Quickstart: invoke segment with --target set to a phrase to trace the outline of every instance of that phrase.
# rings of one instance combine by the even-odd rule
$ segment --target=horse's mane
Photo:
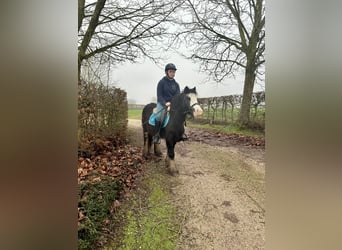
[[[182,93],[178,94],[172,98],[171,103],[174,107],[179,107],[180,104],[182,104],[184,97],[185,99],[185,94],[184,92],[180,92]]]
[[[197,95],[196,88],[190,89],[187,87],[179,94],[175,95],[171,101],[172,106],[175,107],[180,107],[184,105],[184,99],[186,94],[193,93]]]

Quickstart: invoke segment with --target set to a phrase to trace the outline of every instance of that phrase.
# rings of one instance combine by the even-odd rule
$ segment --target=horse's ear
[[[183,92],[186,94],[189,93],[189,89],[187,85],[186,87],[185,87]]]
[[[196,94],[196,87],[193,88],[193,89]]]

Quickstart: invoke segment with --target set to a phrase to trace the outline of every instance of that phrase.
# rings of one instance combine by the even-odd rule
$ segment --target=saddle
[[[149,119],[149,124],[153,126],[155,126],[157,113],[157,109],[155,108],[154,108],[152,113]],[[169,121],[170,117],[169,112],[167,112],[164,119],[162,123],[162,128],[165,128],[167,125]],[[169,111],[169,108],[168,109]]]

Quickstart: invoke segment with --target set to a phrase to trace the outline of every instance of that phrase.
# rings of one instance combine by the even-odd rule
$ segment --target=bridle
[[[194,104],[190,106],[190,108],[185,111],[184,112],[185,116],[187,114],[190,114],[193,118],[194,107],[195,105],[199,105],[199,103],[194,103]]]
[[[194,113],[194,106],[199,105],[200,104],[197,102],[195,103],[190,106],[186,105],[186,106],[190,107],[182,113],[185,115],[190,115],[192,119],[193,117],[194,119],[193,111]],[[184,105],[185,104],[185,100],[183,100]]]
[[[186,115],[190,115],[192,119],[193,117],[194,119],[194,113],[193,115],[194,110],[194,106],[199,105],[201,105],[197,102],[195,103],[191,105],[191,106],[186,103],[186,98],[183,98],[183,107],[184,107],[187,109],[181,113],[186,116]],[[177,112],[177,110],[173,108],[172,101],[171,102],[171,106],[169,110],[168,108],[165,114],[173,112]],[[184,96],[187,96],[185,93]]]

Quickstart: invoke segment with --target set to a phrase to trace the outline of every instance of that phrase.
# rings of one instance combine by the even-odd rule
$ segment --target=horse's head
[[[191,89],[186,86],[184,89],[183,93],[187,96],[189,103],[189,105],[193,112],[192,113],[192,114],[194,117],[202,115],[203,111],[199,104],[198,103],[197,96],[196,87],[195,87]]]

